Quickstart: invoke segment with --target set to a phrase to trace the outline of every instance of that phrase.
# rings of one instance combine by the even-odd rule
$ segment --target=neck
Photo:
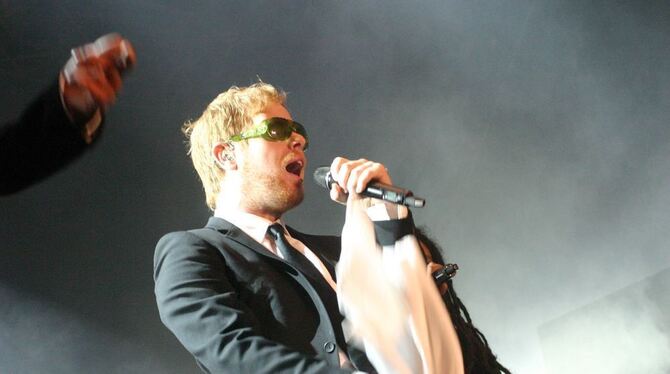
[[[279,214],[272,214],[261,210],[249,209],[240,209],[244,212],[258,216],[268,220],[272,222],[274,222],[280,219],[281,215]]]
[[[216,211],[230,211],[228,212],[237,211],[255,215],[269,221],[274,222],[281,218],[282,212],[271,212],[261,206],[252,203],[245,199],[243,194],[239,188],[227,188],[223,185],[217,198],[216,207]]]

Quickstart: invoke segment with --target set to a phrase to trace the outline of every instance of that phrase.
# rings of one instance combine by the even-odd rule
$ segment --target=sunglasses
[[[274,117],[264,120],[250,129],[245,131],[240,134],[232,136],[229,140],[235,142],[253,138],[261,137],[266,140],[271,141],[280,141],[288,139],[294,131],[305,138],[304,150],[308,149],[308,137],[305,128],[300,123],[287,119],[276,117]]]

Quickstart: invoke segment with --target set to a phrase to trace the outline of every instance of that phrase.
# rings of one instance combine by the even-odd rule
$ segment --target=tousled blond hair
[[[247,129],[252,125],[252,117],[266,109],[271,103],[285,104],[287,94],[267,83],[259,82],[247,87],[240,87],[234,86],[217,96],[207,107],[203,113],[197,120],[186,122],[181,128],[187,139],[188,153],[201,180],[206,194],[206,201],[209,208],[214,210],[216,206],[216,200],[220,190],[220,183],[226,172],[218,166],[212,153],[214,145],[220,142],[226,142],[230,137]]]

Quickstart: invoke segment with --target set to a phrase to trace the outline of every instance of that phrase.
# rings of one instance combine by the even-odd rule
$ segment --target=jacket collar
[[[222,218],[211,216],[205,227],[211,229],[215,230],[227,237],[263,256],[274,261],[277,261],[283,265],[291,268],[289,264],[256,241],[235,225]],[[291,235],[309,246],[313,253],[318,256],[321,261],[326,267],[332,277],[336,282],[336,274],[334,265],[320,254],[317,248],[313,246],[305,235],[287,226],[285,226]]]
[[[212,216],[209,219],[205,227],[219,232],[225,236],[254,251],[266,257],[284,262],[280,258],[256,241],[235,225],[219,217]]]

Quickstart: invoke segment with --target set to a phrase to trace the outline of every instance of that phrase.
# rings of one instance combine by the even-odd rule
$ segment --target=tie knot
[[[267,232],[276,240],[277,240],[284,237],[285,231],[284,227],[279,223],[274,223],[268,227]]]

